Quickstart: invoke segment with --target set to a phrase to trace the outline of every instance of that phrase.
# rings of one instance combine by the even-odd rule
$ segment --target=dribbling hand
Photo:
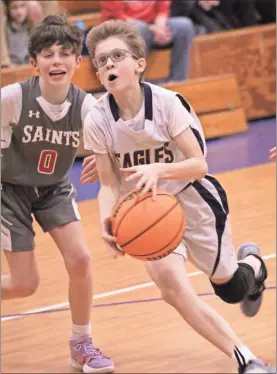
[[[111,217],[107,217],[104,221],[104,223],[102,233],[102,239],[104,240],[107,251],[114,257],[115,260],[118,256],[124,256],[125,254],[125,252],[120,250],[117,246],[116,242],[116,238],[112,235],[111,228]]]
[[[132,181],[134,180],[138,180],[135,189],[137,190],[141,190],[141,196],[151,190],[152,192],[152,196],[153,200],[156,200],[157,190],[158,181],[162,174],[163,170],[163,165],[158,163],[146,165],[140,165],[132,167],[126,168],[121,168],[120,171],[125,174],[127,174],[126,178],[126,182]]]

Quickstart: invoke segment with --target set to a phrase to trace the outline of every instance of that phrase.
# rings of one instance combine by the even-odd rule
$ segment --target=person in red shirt
[[[172,44],[170,71],[170,75],[167,80],[170,81],[178,81],[185,80],[187,76],[189,68],[189,53],[192,40],[194,33],[194,27],[192,21],[186,17],[169,17],[171,1],[165,0],[140,1],[112,0],[110,1],[103,1],[101,7],[101,20],[104,21],[111,19],[118,19],[134,23],[138,28],[140,33],[144,40],[146,45],[146,53],[156,45],[162,47],[170,46]]]

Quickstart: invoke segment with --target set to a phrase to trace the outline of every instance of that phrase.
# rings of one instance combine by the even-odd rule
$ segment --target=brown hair
[[[42,51],[43,49],[48,48],[57,43],[67,48],[72,48],[74,55],[75,53],[78,57],[81,53],[82,49],[82,44],[83,34],[81,29],[77,26],[71,25],[67,22],[67,17],[65,13],[60,15],[52,15],[45,17],[43,21],[39,25],[35,26],[31,34],[28,47],[29,55],[34,59],[36,59],[36,55]]]
[[[117,37],[123,40],[127,45],[131,53],[139,58],[145,58],[145,43],[140,35],[136,26],[128,22],[123,21],[119,20],[108,20],[91,29],[88,34],[86,40],[86,45],[88,49],[91,59],[95,58],[95,50],[97,45],[101,42],[111,37]]]
[[[12,22],[11,13],[11,3],[17,1],[15,0],[2,0],[2,1],[6,7],[6,9],[2,9],[2,11],[6,12],[8,22]],[[28,23],[28,17],[26,14],[26,20],[24,22]],[[27,0],[25,0],[26,5],[27,7]]]

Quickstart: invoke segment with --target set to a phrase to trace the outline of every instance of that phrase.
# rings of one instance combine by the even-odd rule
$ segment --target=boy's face
[[[97,66],[97,76],[106,89],[110,92],[122,92],[129,86],[138,82],[140,74],[144,71],[146,62],[144,58],[139,59],[133,56],[126,43],[118,37],[111,37],[101,42],[96,46],[95,55],[95,60],[98,62],[107,62],[102,66]]]
[[[43,49],[36,57],[36,61],[32,59],[31,60],[32,65],[35,66],[43,79],[50,84],[55,85],[61,85],[70,83],[73,76],[76,70],[80,65],[82,57],[78,56],[72,52],[72,48],[66,48],[61,45],[55,44],[50,47]]]
[[[18,23],[16,24],[21,24],[25,22],[27,18],[28,14],[27,3],[27,1],[11,1],[11,2],[9,5],[9,10],[10,16],[13,22]]]

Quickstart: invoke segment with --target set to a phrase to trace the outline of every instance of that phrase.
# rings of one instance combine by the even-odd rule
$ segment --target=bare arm
[[[118,201],[119,197],[119,190],[120,184],[118,179],[113,168],[111,160],[109,154],[96,154],[96,166],[100,182],[100,190],[98,196],[98,201],[100,214],[101,226],[102,231],[104,227],[104,221],[112,215],[112,210],[115,205]]]
[[[186,160],[180,162],[169,164],[163,164],[163,171],[161,174],[161,178],[166,179],[181,179],[187,180],[200,179],[204,177],[208,172],[208,168],[207,163],[196,138],[191,129],[192,128],[188,128],[179,135],[174,138],[176,142],[178,148],[182,151],[186,158]]]
[[[97,168],[101,186],[98,196],[98,202],[100,214],[100,220],[102,237],[105,242],[107,251],[111,253],[115,258],[118,256],[122,256],[125,254],[123,251],[119,250],[116,244],[116,238],[112,235],[111,228],[111,220],[112,212],[113,208],[118,201],[119,197],[120,184],[118,179],[114,171],[111,160],[109,154],[96,154],[96,166]]]
[[[202,153],[201,149],[190,127],[189,127],[174,138],[179,149],[183,152],[187,159],[183,161],[175,163],[157,163],[146,165],[141,165],[123,169],[121,169],[121,173],[130,174],[125,180],[128,181],[139,179],[135,188],[139,191],[142,187],[142,194],[146,193],[147,191],[152,190],[153,194],[153,198],[155,201],[157,189],[157,184],[159,179],[193,180],[201,179],[208,173],[208,167],[205,158]]]

